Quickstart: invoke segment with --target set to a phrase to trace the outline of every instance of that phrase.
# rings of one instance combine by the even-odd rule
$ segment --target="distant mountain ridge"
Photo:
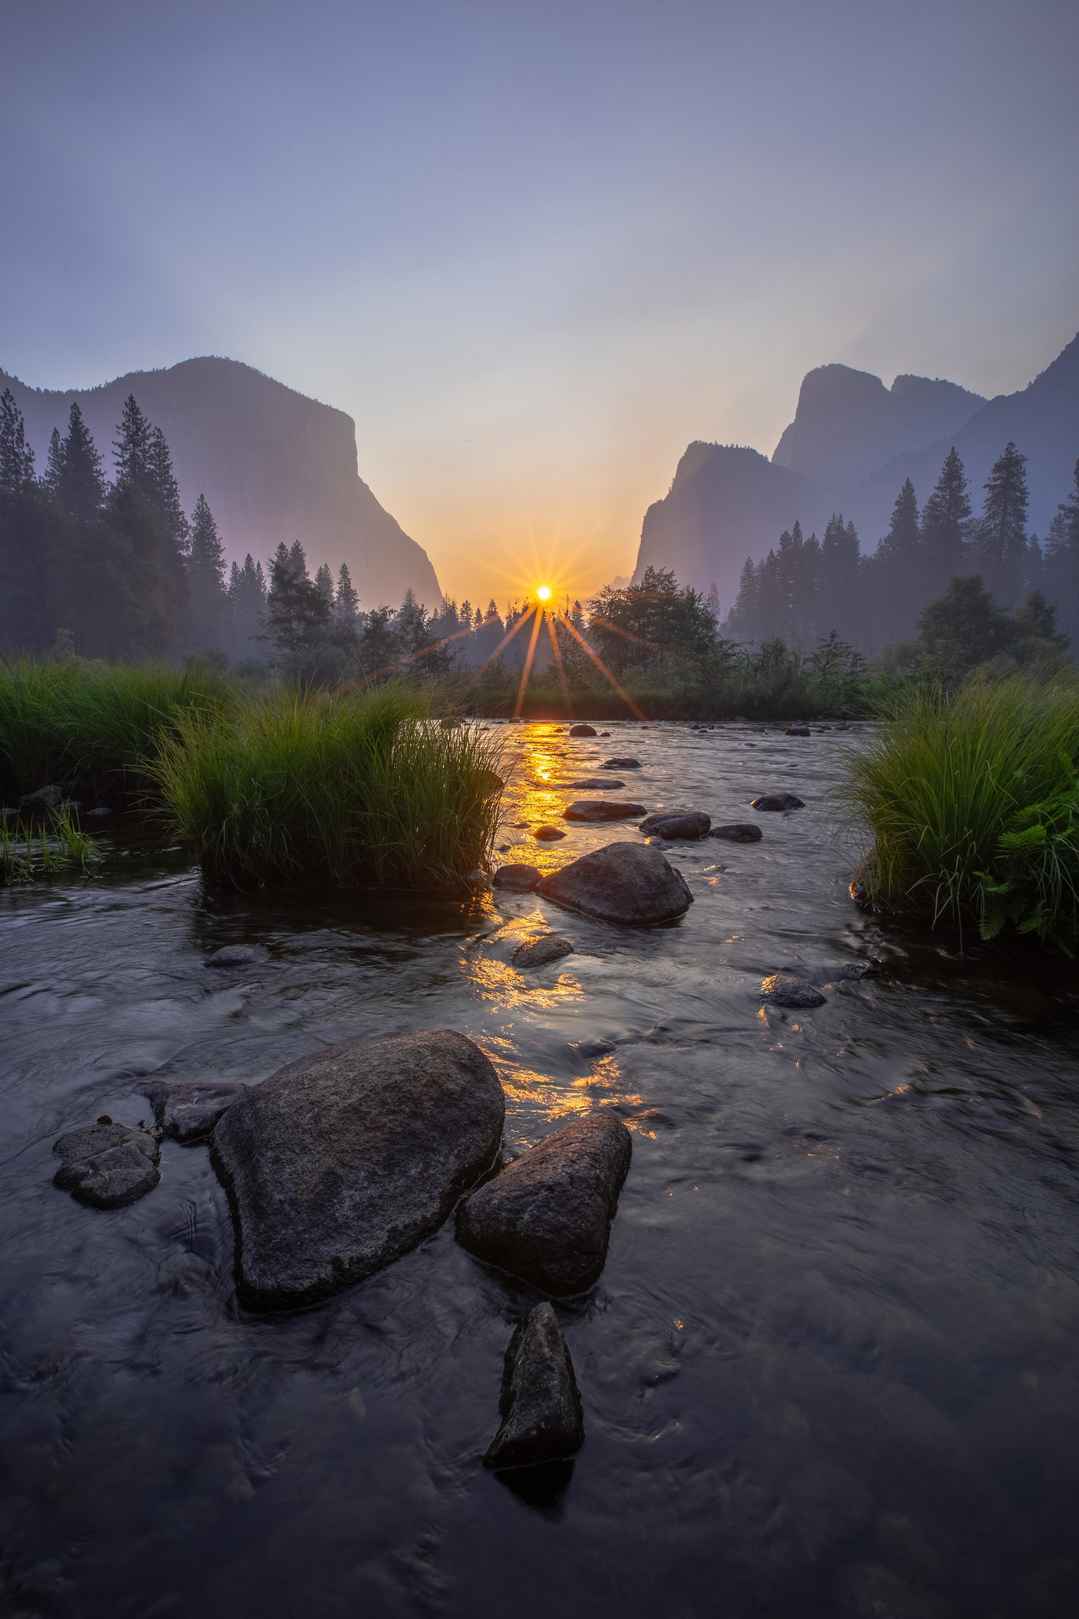
[[[37,390],[0,371],[0,388],[10,387],[22,412],[39,467],[43,467],[53,426],[64,430],[71,401],[77,400],[110,474],[112,445],[123,400],[133,392],[146,415],[163,430],[170,446],[186,510],[205,491],[230,556],[240,561],[247,550],[264,562],[280,541],[301,540],[313,568],[325,560],[335,571],[346,560],[364,605],[398,604],[408,589],[432,609],[442,601],[437,576],[423,548],[407,535],[359,476],[354,422],[345,412],[315,401],[243,363],[224,358],[202,356],[161,370],[134,372],[91,389]]]
[[[907,375],[897,377],[889,390],[878,376],[837,364],[815,368],[802,381],[795,418],[782,435],[771,459],[744,447],[694,442],[681,458],[669,494],[649,507],[643,522],[635,579],[649,566],[672,568],[680,579],[704,591],[716,584],[724,609],[732,605],[745,557],[759,559],[797,518],[806,532],[821,532],[832,512],[839,511],[858,526],[864,552],[871,552],[887,528],[895,495],[909,475],[922,505],[935,484],[945,456],[953,443],[963,459],[976,507],[991,466],[1010,438],[1028,458],[1030,530],[1044,536],[1057,505],[1067,495],[1079,449],[1079,335],[1025,389],[990,400],[948,381]]]

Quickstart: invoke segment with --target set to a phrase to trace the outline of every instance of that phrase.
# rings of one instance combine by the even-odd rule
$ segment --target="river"
[[[593,741],[541,723],[503,728],[511,781],[501,857],[550,867],[636,830],[582,825],[550,845],[511,823],[559,820],[568,782],[614,754],[638,757],[623,796],[761,823],[763,842],[672,845],[696,901],[677,926],[628,932],[560,913],[533,896],[485,895],[469,906],[344,896],[294,900],[209,896],[180,850],[115,847],[96,877],[1,891],[0,1442],[0,1607],[5,1613],[103,1619],[391,1615],[818,1616],[1049,1616],[1074,1611],[1079,1587],[1075,1508],[1079,1485],[1079,1034],[1066,977],[888,929],[852,906],[846,887],[863,841],[836,792],[862,728],[790,739],[774,728],[623,723]],[[479,1461],[496,1427],[503,1351],[529,1296],[458,1247],[451,1226],[376,1277],[303,1314],[255,1317],[236,1306],[229,1210],[204,1148],[163,1144],[161,1186],[128,1209],[94,1212],[52,1187],[54,1137],[105,1112],[131,1123],[149,1115],[136,1087],[147,1077],[263,1079],[285,1062],[340,1040],[440,1026],[468,1033],[495,1062],[507,1091],[507,1146],[520,1149],[578,1113],[612,1109],[633,1131],[634,1149],[603,1275],[591,1295],[559,1309],[585,1403],[585,1448],[558,1485],[492,1476]],[[790,964],[825,971],[827,1003],[808,1013],[761,1008],[760,978]],[[546,920],[574,939],[576,954],[531,973],[511,965],[511,948]],[[237,941],[268,946],[267,960],[228,972],[205,965],[212,950]],[[796,814],[753,816],[748,800],[765,791],[794,791],[807,802]],[[829,976],[852,962],[876,967],[857,982]]]

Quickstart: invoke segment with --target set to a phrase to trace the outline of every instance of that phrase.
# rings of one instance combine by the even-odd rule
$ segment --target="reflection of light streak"
[[[533,624],[528,647],[519,683],[514,712],[514,717],[520,717],[521,712],[534,661],[537,642],[541,625],[541,610],[537,608],[533,614]]]
[[[551,645],[553,658],[562,690],[567,716],[572,719],[573,712],[567,677],[557,636],[555,630],[555,618],[550,612],[544,615],[548,637]]]
[[[637,718],[642,720],[646,717],[643,712],[629,695],[603,661],[568,618],[562,617],[559,622],[574,638],[588,657],[604,676],[613,689]]]

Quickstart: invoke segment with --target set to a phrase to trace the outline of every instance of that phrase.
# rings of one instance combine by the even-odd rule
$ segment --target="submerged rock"
[[[784,813],[804,807],[804,801],[792,794],[783,794],[765,795],[755,798],[751,803],[751,807],[757,811],[778,812]]]
[[[825,1004],[826,997],[804,978],[791,972],[781,971],[766,977],[762,980],[760,994],[762,999],[772,1004],[793,1009],[811,1009]]]
[[[800,724],[795,724],[786,728],[785,735],[793,737],[808,737],[812,734],[809,726]]]
[[[63,787],[55,783],[44,786],[19,798],[18,809],[20,813],[31,815],[46,815],[52,811],[58,810],[64,802],[65,797]]]
[[[642,834],[673,840],[697,840],[707,835],[710,827],[710,817],[702,812],[692,811],[669,811],[650,815],[641,822],[639,829]]]
[[[625,782],[608,778],[585,778],[562,784],[567,790],[592,790],[613,791],[625,787]]]
[[[603,762],[601,768],[607,770],[632,770],[641,768],[640,761],[632,757],[616,757]]]
[[[501,1426],[484,1458],[485,1464],[495,1469],[525,1466],[567,1459],[582,1446],[584,1435],[582,1407],[570,1356],[553,1306],[545,1301],[533,1308],[515,1331],[507,1349],[500,1406]]]
[[[574,945],[563,936],[552,932],[540,936],[519,946],[513,953],[513,960],[519,967],[531,967],[543,965],[574,952]]]
[[[471,1195],[458,1212],[457,1238],[472,1254],[556,1296],[571,1296],[590,1288],[601,1273],[606,1258],[610,1225],[631,1157],[631,1138],[624,1124],[609,1114],[578,1119],[540,1142]]]
[[[687,911],[693,898],[682,875],[653,847],[637,843],[615,843],[583,856],[543,879],[538,890],[544,897],[561,906],[606,921],[628,926],[651,926],[675,920]]]
[[[247,1086],[239,1082],[221,1081],[191,1082],[152,1081],[142,1087],[142,1093],[150,1101],[157,1124],[166,1136],[184,1144],[201,1140],[210,1134],[227,1108],[247,1090]]]
[[[762,837],[762,832],[759,826],[751,823],[730,823],[717,826],[712,826],[709,836],[727,841],[746,843],[760,841]]]
[[[524,863],[512,863],[498,867],[494,874],[493,883],[495,887],[502,887],[518,892],[530,892],[538,886],[541,876],[537,867]]]
[[[539,841],[555,841],[563,839],[566,835],[565,831],[553,825],[542,825],[534,830],[533,837]]]
[[[504,1113],[503,1092],[491,1063],[476,1045],[459,1033],[444,1030],[350,1043],[289,1064],[234,1103],[219,1122],[212,1140],[212,1160],[230,1196],[236,1229],[238,1287],[243,1300],[258,1307],[288,1307],[311,1302],[367,1277],[414,1247],[443,1223],[462,1194],[490,1167],[500,1144]]]
[[[646,814],[645,806],[627,801],[609,800],[575,800],[566,807],[563,813],[565,819],[580,822],[598,822],[637,818]]]
[[[148,1131],[113,1122],[104,1117],[96,1123],[66,1134],[58,1139],[52,1150],[63,1160],[54,1177],[54,1184],[70,1192],[79,1200],[103,1209],[121,1206],[136,1200],[157,1186],[160,1180],[159,1161],[160,1149],[156,1135]]]
[[[597,734],[596,730],[590,725],[586,723],[572,725],[569,730],[568,735],[572,737],[595,737]]]
[[[236,944],[222,947],[215,951],[207,958],[206,965],[216,968],[227,968],[257,964],[269,959],[269,952],[264,946],[256,945],[249,946]]]

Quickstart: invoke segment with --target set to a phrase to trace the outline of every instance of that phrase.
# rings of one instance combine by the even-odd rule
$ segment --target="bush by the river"
[[[852,761],[851,797],[868,821],[876,842],[863,874],[869,900],[884,907],[910,910],[936,925],[977,926],[987,939],[1013,928],[1071,950],[1079,943],[1079,682],[1068,676],[1046,684],[1019,677],[998,681],[972,679],[952,698],[933,688],[913,692],[890,714],[870,748]]]

